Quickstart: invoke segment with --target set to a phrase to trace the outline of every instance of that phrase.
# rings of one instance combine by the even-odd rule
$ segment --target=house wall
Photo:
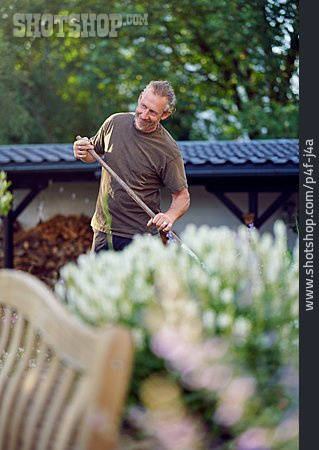
[[[22,226],[26,228],[34,226],[41,220],[46,220],[57,214],[67,215],[74,214],[84,214],[91,217],[94,211],[98,188],[98,182],[94,183],[51,183],[47,189],[43,191],[35,198],[18,218]],[[220,226],[225,225],[235,229],[239,226],[239,221],[214,195],[207,192],[203,186],[190,186],[191,204],[189,211],[175,224],[174,229],[177,233],[181,232],[189,222],[198,226],[205,224],[212,226]],[[272,230],[273,224],[276,219],[287,219],[288,215],[290,220],[293,224],[297,213],[298,201],[298,195],[294,194],[261,228],[262,232]],[[261,193],[259,197],[259,215],[265,210],[280,193]],[[248,205],[248,195],[243,193],[229,193],[228,195],[242,211],[247,211]],[[26,195],[27,191],[17,190],[14,194],[14,207]],[[170,194],[164,189],[162,209],[168,208],[170,200]],[[289,229],[288,235],[290,247],[295,243],[296,233]]]

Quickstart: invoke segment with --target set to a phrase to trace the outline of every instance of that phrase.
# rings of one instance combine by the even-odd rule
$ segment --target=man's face
[[[137,107],[135,113],[135,119],[137,128],[145,132],[149,132],[154,131],[157,127],[159,122],[164,119],[168,117],[171,113],[168,111],[164,112],[165,108],[167,105],[167,98],[156,95],[150,90],[147,90],[144,94],[140,94]]]

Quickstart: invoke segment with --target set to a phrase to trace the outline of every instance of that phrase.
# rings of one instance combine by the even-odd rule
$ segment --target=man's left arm
[[[158,213],[153,219],[150,219],[146,226],[156,225],[159,231],[168,232],[170,231],[175,221],[181,217],[188,209],[190,204],[190,197],[188,189],[185,188],[178,192],[172,193],[172,200],[171,204],[169,208],[166,212],[162,213]]]

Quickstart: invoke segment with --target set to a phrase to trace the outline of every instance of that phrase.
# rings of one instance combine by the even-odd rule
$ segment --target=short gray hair
[[[175,93],[171,85],[168,81],[164,80],[164,81],[160,80],[158,81],[150,81],[143,91],[142,94],[143,94],[148,90],[152,90],[153,94],[157,95],[161,97],[166,97],[167,99],[167,107],[166,105],[164,112],[168,111],[173,112],[175,109],[176,102],[176,98]]]

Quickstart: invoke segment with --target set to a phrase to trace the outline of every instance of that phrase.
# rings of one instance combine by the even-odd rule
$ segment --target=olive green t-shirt
[[[183,161],[180,151],[175,141],[161,124],[154,132],[145,133],[136,129],[134,122],[134,113],[119,113],[111,116],[106,120],[92,140],[97,151],[102,154],[105,161],[119,176],[147,205],[155,213],[160,212],[160,188],[165,185],[171,193],[178,192],[187,187],[187,183]],[[99,231],[110,232],[119,236],[131,238],[136,234],[142,234],[150,231],[146,225],[149,219],[148,215],[144,211],[106,171],[102,170],[100,186],[95,211],[91,223],[92,228]],[[108,198],[108,208],[111,225],[106,223],[103,203]]]

